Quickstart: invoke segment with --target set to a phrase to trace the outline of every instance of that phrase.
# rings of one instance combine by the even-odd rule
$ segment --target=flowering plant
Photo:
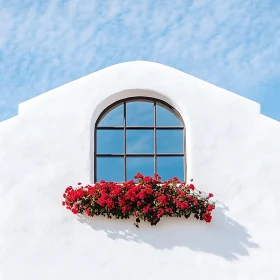
[[[81,214],[85,213],[89,216],[96,216],[100,215],[107,216],[110,220],[113,216],[118,219],[128,219],[131,215],[137,219],[134,224],[138,229],[140,220],[148,221],[152,225],[156,225],[160,220],[164,216],[189,218],[192,214],[197,219],[203,220],[208,223],[212,218],[212,210],[215,209],[215,202],[208,201],[214,195],[210,193],[204,197],[201,192],[196,190],[191,180],[191,184],[181,183],[176,177],[165,182],[161,182],[161,177],[156,173],[153,178],[137,173],[134,178],[138,179],[138,183],[132,180],[121,184],[110,182],[101,181],[92,185],[83,186],[78,182],[79,187],[75,189],[71,186],[67,187],[63,195],[64,199],[62,205],[76,214]]]

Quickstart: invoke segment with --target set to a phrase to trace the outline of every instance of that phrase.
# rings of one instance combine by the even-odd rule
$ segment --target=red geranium
[[[208,200],[214,195],[211,193],[205,198],[201,197],[201,192],[197,192],[193,184],[181,183],[178,178],[174,177],[173,179],[163,182],[160,181],[161,177],[155,173],[154,178],[137,173],[135,177],[139,182],[130,181],[120,184],[112,182],[106,182],[103,180],[93,185],[82,186],[80,182],[75,190],[72,186],[67,187],[63,196],[64,200],[61,204],[75,214],[85,214],[89,216],[103,215],[109,218],[115,217],[118,219],[127,219],[133,215],[136,219],[135,227],[139,227],[140,220],[148,221],[151,225],[155,225],[160,221],[161,217],[167,216],[188,218],[192,215],[197,219],[203,220],[210,223],[212,218],[211,212],[215,209],[215,203]]]

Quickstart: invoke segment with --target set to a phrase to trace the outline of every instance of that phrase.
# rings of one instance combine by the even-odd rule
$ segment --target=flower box
[[[119,183],[101,181],[92,185],[87,185],[83,186],[78,182],[78,187],[74,189],[72,186],[67,187],[63,196],[64,199],[62,205],[76,214],[85,214],[89,216],[96,216],[101,215],[110,218],[127,219],[133,216],[136,218],[134,225],[138,228],[141,220],[149,222],[152,226],[157,224],[162,217],[183,217],[188,218],[191,216],[208,223],[212,221],[212,212],[215,208],[215,202],[210,201],[213,194],[206,195],[196,189],[191,178],[191,184],[182,183],[175,177],[165,182],[161,182],[161,178],[157,173],[153,178],[137,173],[135,178],[138,182],[132,180],[121,184]]]

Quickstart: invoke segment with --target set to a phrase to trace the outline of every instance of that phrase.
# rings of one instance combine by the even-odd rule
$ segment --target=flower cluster
[[[161,182],[161,177],[156,173],[153,178],[137,173],[134,178],[138,179],[138,183],[132,180],[121,184],[110,182],[101,181],[92,185],[83,186],[78,182],[79,186],[75,189],[71,186],[67,187],[63,195],[64,199],[62,205],[76,214],[85,214],[89,216],[93,216],[102,215],[110,218],[114,217],[118,219],[128,219],[131,215],[136,218],[135,226],[139,227],[140,220],[148,221],[152,225],[156,225],[162,217],[183,217],[188,218],[192,215],[197,219],[203,220],[206,222],[211,222],[212,216],[212,210],[215,209],[215,203],[208,201],[214,194],[202,195],[202,192],[196,190],[191,178],[191,184],[182,183],[175,177],[165,182]]]

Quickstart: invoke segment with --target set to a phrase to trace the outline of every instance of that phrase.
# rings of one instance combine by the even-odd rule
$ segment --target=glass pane
[[[179,129],[173,130],[163,129],[161,130],[157,129],[156,134],[156,145],[157,153],[183,153],[183,129]]]
[[[101,180],[117,182],[123,182],[124,180],[124,158],[122,157],[97,157],[96,162],[97,181],[99,182]]]
[[[168,180],[174,177],[178,177],[179,181],[184,181],[184,157],[182,156],[157,156],[157,173],[161,176],[163,181]]]
[[[100,154],[123,154],[124,152],[124,130],[100,130],[96,129],[97,153]]]
[[[126,125],[129,126],[154,126],[154,103],[152,102],[138,101],[134,101],[132,102],[127,102],[126,105]]]
[[[180,120],[168,107],[163,105],[164,104],[157,103],[156,106],[156,126],[182,126],[182,124]]]
[[[127,164],[126,169],[127,167],[127,180],[134,180],[134,176],[139,172],[143,174],[145,176],[152,176],[153,178],[154,172],[154,157],[150,156],[152,157],[128,157],[126,158]]]
[[[127,129],[126,132],[126,150],[127,154],[132,153],[137,154],[135,153],[140,153],[144,154],[149,153],[154,153],[154,131],[153,129],[149,130],[140,130],[132,129],[134,130]]]
[[[98,124],[98,126],[124,126],[124,106],[122,103],[121,105],[117,105],[117,107],[114,107],[108,111],[107,112],[103,117]]]

